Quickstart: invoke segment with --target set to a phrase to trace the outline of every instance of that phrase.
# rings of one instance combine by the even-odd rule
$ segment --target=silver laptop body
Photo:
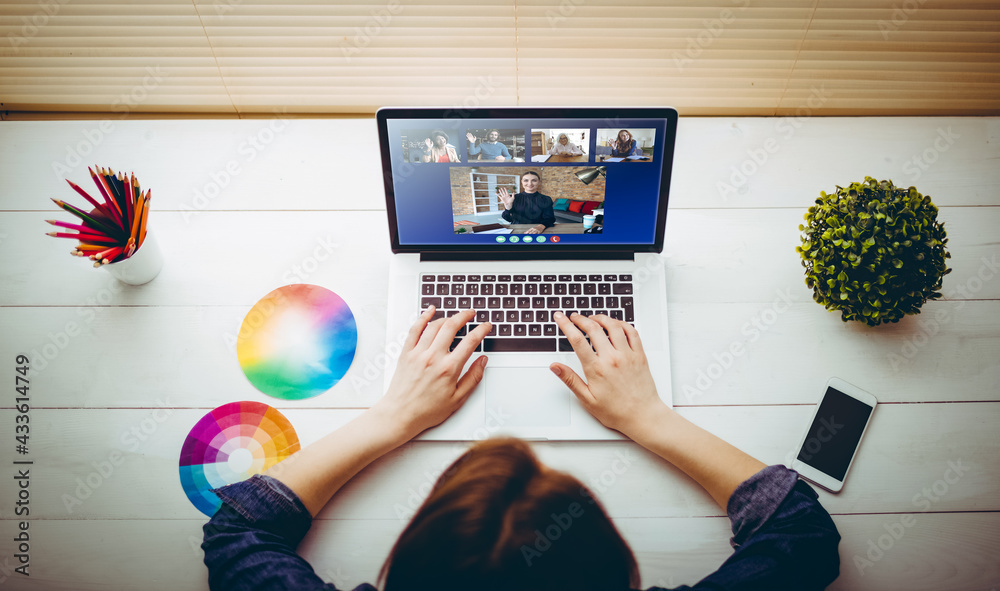
[[[514,310],[488,309],[485,314],[503,313],[506,318],[541,318],[537,288],[542,287],[550,304],[553,290],[561,291],[560,302],[621,302],[630,297],[626,311],[639,333],[661,399],[672,406],[666,283],[661,254],[677,119],[677,111],[667,108],[576,109],[524,108],[464,110],[460,117],[451,109],[389,108],[377,112],[393,254],[388,287],[387,343],[400,343],[428,301],[450,303],[442,278],[461,280],[459,289],[479,292],[488,284],[492,297],[449,298],[455,303],[513,301],[523,306]],[[573,168],[542,176],[582,174],[605,165],[606,197],[600,210],[617,208],[618,222],[603,214],[604,228],[618,223],[618,240],[604,245],[605,234],[562,235],[560,243],[552,243],[560,224],[547,228],[545,243],[498,243],[494,230],[481,236],[458,234],[458,222],[451,228],[438,222],[443,214],[444,170],[453,167],[452,179],[485,170],[540,169],[530,158],[539,150],[537,129],[553,130],[566,127],[592,131],[585,161],[561,165]],[[518,351],[531,335],[493,335],[471,356],[466,368],[483,353],[490,358],[483,380],[460,410],[442,424],[421,434],[421,440],[476,440],[503,434],[534,440],[620,440],[623,435],[600,424],[580,404],[573,393],[548,368],[558,360],[586,377],[576,356],[557,335],[535,335],[541,341],[552,339],[555,343]],[[522,154],[517,161],[489,162],[471,160],[472,132],[492,127],[517,129],[520,124],[525,129],[522,151],[518,152],[517,138],[508,139],[508,154]],[[643,125],[659,134],[627,161],[614,159],[596,136]],[[441,149],[441,161],[427,161],[428,146],[412,139],[422,134],[411,129],[442,128],[455,142],[453,153]],[[521,277],[533,296],[494,297],[492,288]],[[651,241],[633,245],[620,243],[625,220]],[[646,175],[658,164],[655,186],[627,187],[628,179]],[[550,316],[544,322],[526,324],[528,331],[552,330]],[[385,371],[386,388],[394,374],[397,357],[391,356]],[[427,203],[418,213],[402,211],[419,198]],[[408,240],[407,233],[426,232],[427,240]],[[629,211],[632,203],[648,203],[642,211]],[[573,306],[574,311],[595,313],[603,310]],[[579,228],[568,213],[566,228]],[[457,154],[461,161],[445,162]],[[537,145],[527,142],[530,132]]]

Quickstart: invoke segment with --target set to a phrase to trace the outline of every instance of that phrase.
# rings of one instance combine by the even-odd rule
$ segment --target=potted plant
[[[856,320],[871,326],[899,321],[906,314],[918,314],[925,301],[941,297],[942,277],[951,271],[945,262],[950,256],[945,247],[947,240],[943,222],[937,220],[938,210],[927,196],[921,195],[914,186],[904,189],[896,187],[890,182],[866,177],[863,183],[855,182],[829,195],[824,191],[805,215],[806,224],[800,226],[801,246],[796,247],[805,268],[805,284],[813,290],[813,299],[831,311],[840,310],[842,321]]]

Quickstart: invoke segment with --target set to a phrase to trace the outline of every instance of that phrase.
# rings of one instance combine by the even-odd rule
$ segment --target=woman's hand
[[[606,426],[634,439],[643,421],[657,419],[663,411],[670,409],[659,398],[638,333],[631,325],[602,314],[588,317],[574,313],[571,320],[560,312],[555,312],[553,318],[572,345],[582,365],[586,378],[586,382],[569,367],[560,363],[553,363],[550,368],[573,392],[587,410]],[[590,338],[591,344],[587,343],[584,333]]]
[[[544,231],[545,227],[542,223],[531,228],[530,228],[525,231],[525,234],[540,234]]]
[[[613,149],[611,150],[617,150],[618,148],[618,143],[617,139],[612,139],[608,141],[608,145]]]
[[[429,150],[433,148],[433,143],[431,139],[427,137],[424,141],[424,145],[425,145],[427,150]]]
[[[500,187],[498,190],[498,195],[504,206],[507,210],[511,209],[514,200],[514,196],[509,193],[506,188]]]
[[[410,438],[429,428],[440,424],[460,407],[483,378],[487,358],[482,356],[461,376],[464,365],[491,328],[490,322],[482,323],[468,334],[453,351],[448,351],[459,329],[476,316],[474,310],[466,310],[450,318],[429,322],[435,311],[431,306],[418,319],[411,329],[403,345],[400,358],[386,394],[371,409],[395,417]]]

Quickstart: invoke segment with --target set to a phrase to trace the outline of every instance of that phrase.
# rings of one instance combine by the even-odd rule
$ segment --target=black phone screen
[[[798,455],[797,459],[813,467],[839,481],[843,481],[873,408],[866,404],[829,386]]]

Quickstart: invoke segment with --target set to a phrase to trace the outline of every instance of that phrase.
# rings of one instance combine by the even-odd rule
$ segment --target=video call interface
[[[643,120],[525,119],[389,119],[387,124],[400,245],[494,245],[508,249],[518,245],[613,244],[654,244],[666,122],[662,119]]]

